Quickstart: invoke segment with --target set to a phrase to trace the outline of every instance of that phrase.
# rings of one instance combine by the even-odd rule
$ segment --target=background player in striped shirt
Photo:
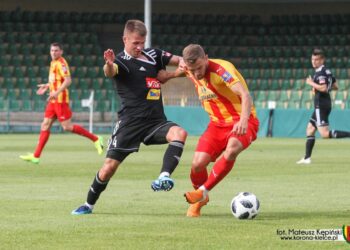
[[[200,138],[193,158],[190,176],[195,191],[185,193],[186,200],[191,204],[187,212],[187,216],[192,217],[196,217],[200,216],[200,208],[209,202],[208,192],[216,185],[230,172],[239,153],[245,149],[256,139],[258,130],[259,124],[245,80],[232,64],[227,61],[215,59],[209,59],[200,45],[192,44],[186,47],[183,51],[183,61],[182,68],[194,84],[203,107],[210,117],[210,122],[206,130]],[[215,162],[215,163],[208,177],[207,167],[210,162]]]
[[[41,130],[38,143],[34,153],[28,153],[30,154],[20,156],[21,159],[33,163],[38,164],[42,151],[46,144],[49,138],[52,125],[56,119],[60,122],[63,129],[88,138],[93,141],[98,152],[98,154],[102,154],[103,150],[103,139],[89,132],[82,127],[71,122],[72,113],[69,104],[69,95],[68,88],[71,83],[71,78],[68,64],[62,56],[63,52],[62,45],[58,43],[52,43],[50,47],[50,53],[52,61],[51,61],[49,73],[49,83],[45,84],[39,84],[37,92],[38,95],[43,95],[49,88],[49,95],[47,99],[47,105],[45,111],[44,119],[41,125]]]

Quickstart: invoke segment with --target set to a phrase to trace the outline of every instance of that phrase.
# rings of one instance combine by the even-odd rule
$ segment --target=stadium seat
[[[269,83],[267,79],[261,79],[259,85],[259,90],[268,90],[269,88]]]
[[[278,79],[272,79],[271,84],[271,85],[270,89],[272,90],[276,90],[274,91],[279,90],[281,89],[280,84]]]
[[[70,99],[73,100],[79,100],[80,98],[80,94],[78,90],[70,88],[69,93]]]
[[[26,72],[26,76],[31,77],[29,78],[34,78],[38,76],[39,68],[39,66],[29,66],[28,68],[27,66]]]
[[[89,78],[79,78],[79,88],[83,90],[85,89],[89,89],[91,86],[91,79]]]
[[[86,76],[90,78],[94,78],[99,76],[99,67],[87,67],[87,69]]]
[[[29,79],[26,77],[22,77],[24,78],[17,78],[16,85],[15,87],[20,89],[21,90],[27,88],[29,83]]]
[[[283,90],[280,92],[280,96],[279,97],[281,102],[286,102],[290,99],[289,98],[288,90]]]
[[[6,78],[11,77],[13,76],[14,68],[13,66],[3,66],[2,69],[2,77],[8,77]]]
[[[277,101],[275,102],[279,101],[279,97],[280,93],[279,91],[269,91],[267,97],[267,99],[265,100],[270,101]]]
[[[32,105],[32,101],[28,99],[24,99],[26,100],[22,100],[21,111],[30,111],[30,113],[33,109]]]
[[[24,73],[22,67],[20,67],[18,66],[14,68],[14,76],[18,78],[23,77],[24,77]]]
[[[33,103],[33,111],[38,112],[43,112],[45,109],[47,102],[42,99],[35,99]]]
[[[297,79],[292,82],[292,86],[293,90],[303,90],[305,85],[305,79]]]
[[[15,112],[20,111],[21,107],[21,101],[16,99],[9,99],[9,108],[10,112]]]
[[[349,79],[339,79],[337,80],[338,86],[340,91],[344,91],[345,90],[349,91],[350,83]]]
[[[85,78],[87,70],[87,67],[83,66],[79,66],[78,68],[77,66],[74,72],[74,77],[81,78]],[[71,68],[73,72],[74,67],[71,67]]]

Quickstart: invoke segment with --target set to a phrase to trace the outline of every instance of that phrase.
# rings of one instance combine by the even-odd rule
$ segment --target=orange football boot
[[[203,201],[207,198],[205,196],[204,198],[203,190],[199,189],[195,190],[189,192],[186,192],[184,195],[188,203],[193,204],[198,202]]]
[[[201,215],[200,212],[201,208],[206,205],[209,201],[209,196],[207,196],[206,199],[200,202],[195,203],[190,205],[190,206],[187,211],[187,217],[199,217]]]

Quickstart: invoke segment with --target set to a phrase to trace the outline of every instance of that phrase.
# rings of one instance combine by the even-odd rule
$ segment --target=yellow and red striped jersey
[[[242,110],[242,106],[241,97],[232,91],[230,87],[239,82],[243,85],[244,88],[248,90],[247,84],[242,76],[234,66],[234,65],[227,61],[218,59],[208,59],[208,67],[204,78],[200,80],[196,80],[190,72],[186,72],[188,76],[194,84],[203,107],[210,117],[211,121],[220,126],[229,126],[240,119],[240,115]],[[256,117],[256,112],[254,106],[251,107],[251,116]]]
[[[65,79],[63,78],[71,76],[70,75],[70,73],[69,69],[68,64],[64,58],[62,57],[61,57],[56,60],[51,61],[49,73],[49,83],[50,93],[57,90],[62,84],[63,83]],[[52,100],[51,102],[64,103],[69,103],[69,92],[67,88],[66,88],[59,94],[57,99],[56,100]]]

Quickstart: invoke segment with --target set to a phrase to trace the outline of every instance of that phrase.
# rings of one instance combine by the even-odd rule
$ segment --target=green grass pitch
[[[210,203],[202,209],[202,218],[187,218],[185,214],[188,206],[182,194],[191,189],[189,174],[190,164],[198,137],[190,137],[186,145],[184,155],[178,168],[173,175],[176,183],[174,189],[169,192],[153,192],[150,187],[151,181],[158,176],[165,146],[142,146],[140,152],[129,156],[121,166],[98,202],[92,215],[72,216],[71,211],[84,202],[90,185],[104,158],[96,153],[92,143],[81,137],[68,134],[52,135],[44,151],[39,166],[20,161],[19,155],[33,150],[39,135],[2,135],[0,137],[0,249],[344,249],[350,247],[344,242],[307,241],[282,241],[277,234],[277,230],[300,229],[337,229],[350,224],[350,198],[349,194],[350,172],[350,140],[316,140],[312,166],[301,166],[294,164],[304,153],[305,139],[272,139],[260,138],[247,150],[240,155],[231,173],[217,186],[210,193]],[[247,191],[255,193],[261,202],[260,212],[256,219],[247,221],[238,220],[233,217],[230,210],[230,203],[233,196],[240,191]]]

